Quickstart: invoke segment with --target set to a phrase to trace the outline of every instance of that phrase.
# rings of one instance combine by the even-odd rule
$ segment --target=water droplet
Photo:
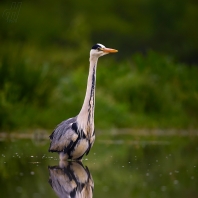
[[[146,176],[149,176],[149,173],[146,173]]]
[[[103,188],[103,192],[104,190],[105,192],[109,190],[108,186],[104,186]]]
[[[32,171],[29,173],[32,175],[36,174]]]
[[[174,183],[175,185],[178,184],[178,180],[174,180]]]
[[[37,198],[42,196],[38,193],[34,193],[33,196],[33,198]]]
[[[170,172],[169,175],[172,175],[172,172]]]
[[[22,193],[23,189],[21,186],[17,186],[19,187],[16,187],[16,191],[19,193]]]
[[[192,181],[194,178],[194,176],[191,176]]]
[[[161,189],[161,191],[166,191],[166,186],[162,186]]]
[[[156,192],[155,191],[151,191],[150,193],[150,197],[153,197],[151,198],[156,197]]]
[[[35,156],[30,156],[32,158]]]

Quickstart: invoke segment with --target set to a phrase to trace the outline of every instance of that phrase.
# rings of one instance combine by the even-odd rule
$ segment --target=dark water
[[[1,198],[15,197],[26,198],[35,198],[46,197],[50,198],[61,197],[69,197],[69,195],[81,197],[96,197],[120,197],[124,198],[133,197],[161,197],[186,197],[198,197],[198,136],[139,136],[123,135],[105,136],[99,135],[89,155],[85,157],[82,163],[59,163],[58,156],[47,152],[49,142],[45,140],[39,141],[24,139],[0,141],[0,180]]]

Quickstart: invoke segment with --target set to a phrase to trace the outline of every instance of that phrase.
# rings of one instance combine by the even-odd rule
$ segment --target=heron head
[[[118,52],[118,50],[109,48],[107,48],[103,45],[98,43],[96,44],[92,47],[90,52],[90,56],[94,56],[99,58],[99,57],[110,53],[114,53]]]

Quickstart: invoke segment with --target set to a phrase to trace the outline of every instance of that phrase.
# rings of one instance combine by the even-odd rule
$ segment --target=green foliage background
[[[23,1],[15,21],[10,21],[12,1],[3,0],[0,4],[0,62],[0,130],[11,130],[33,128],[44,128],[51,129],[62,120],[77,114],[82,104],[87,81],[89,51],[92,45],[99,42],[119,50],[118,54],[104,57],[100,59],[97,74],[96,109],[96,128],[120,127],[147,128],[197,128],[198,122],[198,70],[197,66],[198,36],[198,5],[197,1],[189,0],[164,1],[152,0],[131,1],[127,0],[119,1],[107,1],[101,0],[96,2],[85,0],[65,1],[61,0],[55,1]]]

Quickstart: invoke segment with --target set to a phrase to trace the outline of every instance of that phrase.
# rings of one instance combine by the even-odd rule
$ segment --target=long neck
[[[96,80],[96,76],[97,62],[98,58],[90,58],[90,63],[89,72],[88,76],[86,93],[83,105],[80,112],[77,117],[77,120],[80,125],[81,125],[80,128],[84,130],[86,134],[87,133],[93,133],[94,127],[94,118],[95,100],[95,92]]]

